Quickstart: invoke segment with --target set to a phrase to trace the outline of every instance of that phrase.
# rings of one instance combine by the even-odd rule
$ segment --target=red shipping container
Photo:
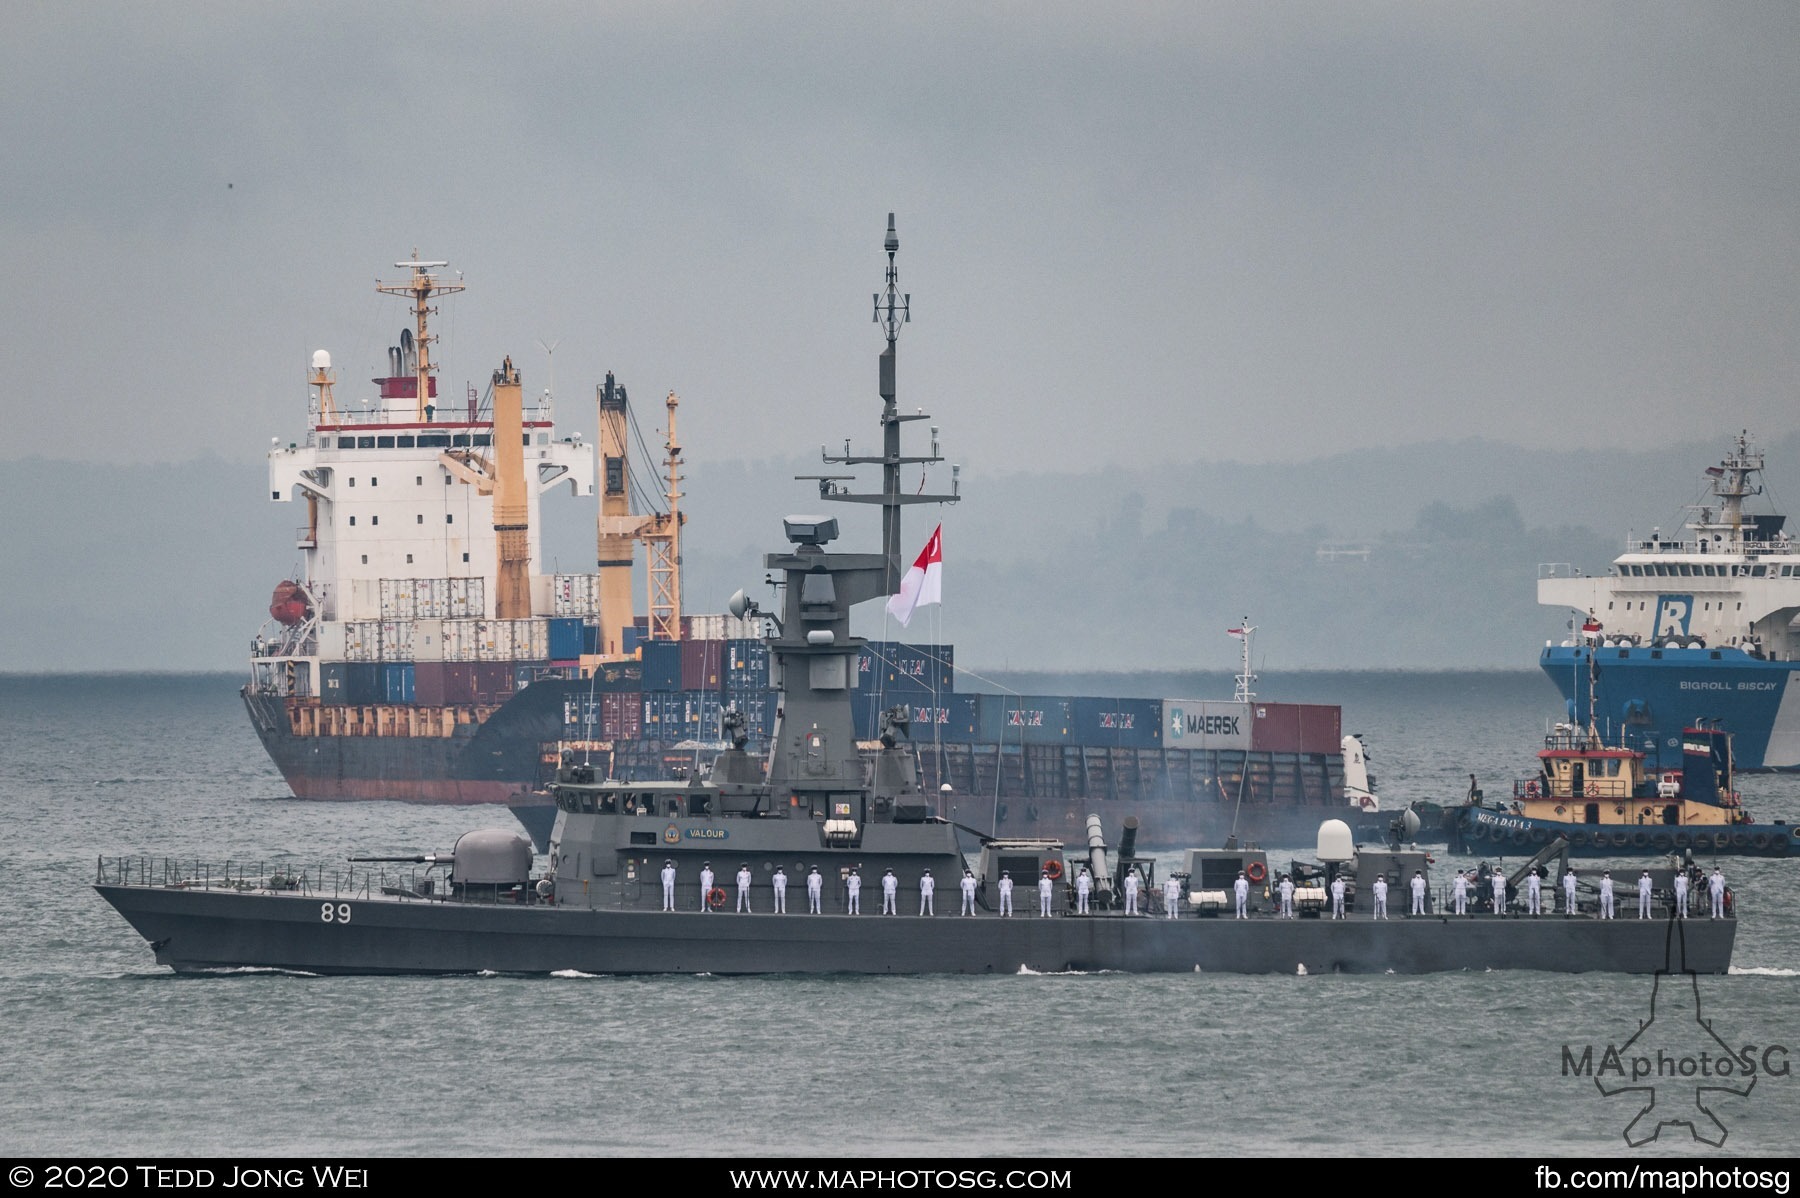
[[[1262,703],[1253,704],[1252,751],[1330,755],[1341,752],[1341,708],[1333,705]]]
[[[443,706],[449,703],[447,684],[448,663],[427,661],[415,662],[415,679],[414,702],[421,706]]]
[[[681,647],[681,689],[685,691],[717,691],[721,689],[721,683],[727,659],[727,641],[683,641]]]

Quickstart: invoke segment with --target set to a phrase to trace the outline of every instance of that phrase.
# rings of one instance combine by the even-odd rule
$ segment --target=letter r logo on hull
[[[1689,632],[1693,603],[1691,595],[1661,595],[1658,600],[1658,606],[1652,635],[1658,637],[1674,635],[1687,636]]]

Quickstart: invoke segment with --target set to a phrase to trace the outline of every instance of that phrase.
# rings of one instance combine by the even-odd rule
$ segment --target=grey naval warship
[[[908,504],[954,502],[958,495],[902,491],[900,467],[937,465],[942,457],[902,453],[903,416],[896,409],[896,341],[911,301],[897,290],[895,225],[889,215],[886,292],[875,295],[875,317],[887,336],[879,364],[882,452],[826,460],[882,465],[881,494],[851,494],[841,476],[817,479],[822,498],[881,505],[883,542],[878,553],[836,552],[837,521],[805,515],[784,520],[787,549],[763,557],[773,591],[767,612],[740,590],[732,614],[762,619],[779,706],[767,760],[746,752],[741,718],[707,776],[683,782],[620,782],[566,749],[551,790],[558,810],[546,864],[535,873],[531,843],[510,830],[473,830],[447,854],[354,859],[338,870],[271,873],[133,858],[101,859],[95,888],[148,940],[159,963],[184,973],[257,968],[325,974],[608,973],[1014,973],[1023,971],[1412,972],[1495,969],[1726,972],[1731,959],[1737,919],[1600,919],[1579,902],[1575,913],[1519,918],[1511,902],[1525,875],[1508,878],[1507,899],[1463,917],[1445,914],[1428,891],[1426,914],[1408,916],[1412,877],[1429,878],[1429,857],[1403,844],[1357,847],[1343,822],[1329,820],[1320,834],[1320,860],[1276,872],[1268,853],[1247,845],[1189,850],[1181,868],[1158,882],[1154,860],[1134,856],[1134,819],[1110,851],[1098,816],[1088,819],[1087,844],[981,836],[972,859],[922,781],[903,706],[885,714],[878,751],[859,752],[852,715],[859,639],[849,633],[853,607],[894,594],[901,578],[901,509]],[[1327,893],[1347,892],[1346,918],[1329,917]],[[1381,882],[1392,888],[1393,919],[1377,908]],[[787,912],[776,912],[778,872],[786,877]],[[1239,912],[1236,881],[1250,893]]]

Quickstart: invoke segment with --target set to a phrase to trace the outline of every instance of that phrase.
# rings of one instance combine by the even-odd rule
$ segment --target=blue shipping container
[[[643,689],[652,692],[674,692],[681,690],[682,663],[680,643],[667,641],[646,641],[641,644],[643,673]]]
[[[324,662],[321,667],[321,699],[325,704],[337,705],[349,702],[347,684],[349,662]]]
[[[345,702],[352,705],[378,704],[385,701],[385,686],[382,674],[383,665],[379,663],[369,663],[353,662],[348,664],[345,682]]]
[[[765,641],[750,639],[734,639],[727,642],[724,673],[726,689],[736,691],[746,691],[765,688],[770,684],[769,664],[770,658],[768,645]]]
[[[387,703],[410,703],[414,701],[415,691],[415,672],[413,663],[388,663],[381,667],[383,680],[384,698]]]
[[[859,688],[900,694],[949,693],[954,692],[953,645],[914,645],[888,641],[869,641],[860,648],[858,662]]]
[[[1065,697],[982,694],[978,696],[977,740],[982,743],[1025,745],[1073,743],[1072,699]]]
[[[1131,748],[1156,748],[1162,744],[1162,703],[1158,700],[1099,697],[1080,697],[1072,700],[1073,741],[1085,745]]]
[[[584,623],[580,617],[553,617],[548,620],[548,656],[552,659],[577,659],[584,651]]]

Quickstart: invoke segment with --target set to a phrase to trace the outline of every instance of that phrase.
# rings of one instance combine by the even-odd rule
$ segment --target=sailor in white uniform
[[[674,893],[676,878],[676,870],[672,861],[666,860],[660,875],[663,893],[663,911],[674,911]]]
[[[1686,918],[1688,906],[1689,880],[1685,868],[1675,874],[1673,881],[1674,904],[1678,918]]]
[[[1233,885],[1235,903],[1236,919],[1247,919],[1247,901],[1249,890],[1249,884],[1244,871],[1239,871],[1238,876]]]
[[[1454,876],[1452,887],[1455,915],[1467,915],[1468,887],[1469,880],[1466,873],[1459,870]]]
[[[1614,890],[1609,871],[1603,871],[1600,887],[1601,918],[1611,920],[1614,916]]]
[[[1725,881],[1719,868],[1716,867],[1708,881],[1708,891],[1711,901],[1711,918],[1724,918]]]
[[[970,870],[965,869],[960,885],[962,900],[962,915],[967,916],[974,915],[975,900],[977,887],[977,882]]]
[[[1008,871],[1002,871],[998,886],[1000,909],[1000,916],[1011,916],[1013,912],[1013,894],[1014,884]]]
[[[1092,888],[1092,880],[1087,867],[1082,866],[1076,881],[1077,901],[1077,908],[1078,914],[1087,914],[1089,910],[1089,899]]]
[[[1497,916],[1505,915],[1507,907],[1507,881],[1505,875],[1496,869],[1491,876],[1491,881],[1494,911]]]
[[[935,914],[933,904],[935,885],[930,869],[924,869],[919,883],[920,903],[919,916],[931,916]]]
[[[1638,918],[1647,919],[1651,917],[1652,895],[1653,886],[1651,877],[1648,870],[1643,870],[1637,883],[1638,897]]]
[[[1053,891],[1053,883],[1046,870],[1042,875],[1038,886],[1040,902],[1040,916],[1050,916]]]
[[[736,876],[737,892],[737,913],[743,913],[750,911],[750,890],[753,879],[752,872],[746,863],[741,863],[740,868]]]
[[[1332,918],[1340,920],[1345,918],[1345,906],[1346,884],[1344,877],[1340,874],[1331,883],[1330,890],[1332,901]]]
[[[1426,913],[1426,904],[1427,884],[1420,871],[1416,871],[1410,883],[1411,899],[1410,915],[1422,915]]]
[[[1526,894],[1529,914],[1533,916],[1541,916],[1541,878],[1538,870],[1534,868],[1528,875],[1526,881]]]
[[[700,909],[703,914],[710,911],[710,897],[714,886],[715,876],[709,862],[704,862],[700,877]]]
[[[1562,875],[1562,885],[1565,897],[1564,915],[1575,915],[1577,904],[1577,880],[1576,871],[1567,868]]]
[[[1180,898],[1180,883],[1178,878],[1172,876],[1164,883],[1164,899],[1167,918],[1172,919],[1177,918]]]
[[[809,912],[814,914],[821,913],[822,883],[822,878],[816,865],[811,868],[806,881],[809,905]]]
[[[1283,875],[1278,887],[1279,899],[1279,913],[1281,919],[1295,919],[1293,903],[1294,884],[1289,876]]]
[[[857,870],[854,866],[845,881],[847,904],[847,914],[860,914],[860,892],[862,883]]]
[[[774,903],[774,912],[778,914],[785,914],[785,893],[787,885],[787,876],[781,867],[777,866],[771,878],[771,884]]]
[[[1141,883],[1135,868],[1127,872],[1124,881],[1125,903],[1125,915],[1139,915],[1138,899]]]
[[[886,870],[881,880],[882,894],[882,915],[888,915],[897,914],[897,895],[898,881],[891,868]]]
[[[1387,920],[1387,907],[1388,885],[1385,876],[1378,876],[1372,885],[1373,903],[1373,918]]]

